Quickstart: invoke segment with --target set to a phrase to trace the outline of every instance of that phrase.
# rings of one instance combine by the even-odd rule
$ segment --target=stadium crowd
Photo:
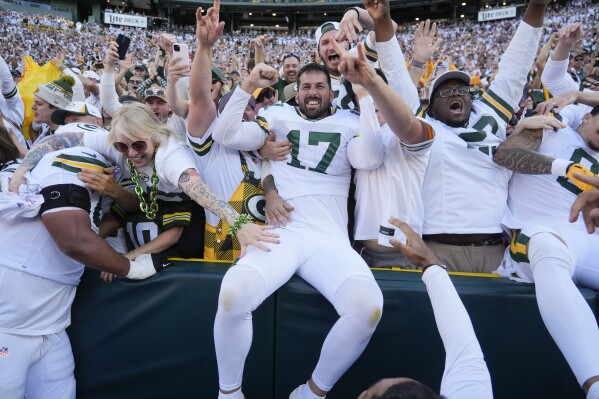
[[[388,0],[363,0],[364,6],[347,8],[341,21],[326,22],[312,34],[247,31],[225,34],[218,1],[208,10],[198,9],[196,27],[167,32],[68,21],[50,16],[0,11],[2,49],[0,56],[0,228],[5,238],[0,244],[0,345],[28,348],[0,372],[0,397],[23,397],[25,388],[46,392],[46,397],[74,397],[73,361],[66,333],[73,296],[85,265],[101,270],[103,280],[148,278],[169,265],[168,256],[237,261],[223,279],[214,329],[221,399],[241,399],[243,367],[252,339],[252,312],[295,273],[319,290],[341,315],[325,341],[317,364],[308,381],[290,394],[293,399],[322,398],[362,353],[382,316],[383,297],[369,267],[421,268],[448,357],[440,394],[448,398],[492,398],[491,379],[467,313],[445,271],[492,273],[534,284],[542,318],[589,399],[599,399],[599,328],[576,285],[599,289],[599,99],[599,5],[579,0],[563,7],[546,0],[531,0],[520,20],[431,22],[399,26],[391,20]],[[440,396],[414,380],[383,380],[361,394],[359,398],[392,398],[407,389],[431,398]],[[27,359],[44,344],[35,338],[52,336],[56,343],[31,369]]]

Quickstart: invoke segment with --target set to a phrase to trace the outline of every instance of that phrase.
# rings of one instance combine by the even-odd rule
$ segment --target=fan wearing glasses
[[[76,146],[84,146],[94,150],[116,162],[124,173],[129,176],[135,185],[135,190],[140,203],[140,210],[150,219],[154,219],[158,211],[157,199],[179,201],[189,197],[200,205],[214,213],[231,225],[239,240],[242,257],[248,245],[254,245],[266,251],[267,249],[261,242],[277,243],[277,235],[266,231],[269,227],[259,226],[248,222],[247,217],[240,215],[228,204],[212,193],[201,178],[195,166],[192,152],[171,128],[159,121],[156,116],[146,105],[138,103],[129,103],[123,105],[115,115],[110,133],[101,128],[90,125],[71,124],[66,126],[64,132],[41,141],[29,154],[15,173],[9,189],[15,193],[24,181],[24,175],[36,165],[43,155],[54,150]]]
[[[128,92],[123,94],[129,95],[133,96],[137,98],[139,95],[138,91],[139,87],[143,82],[137,75],[133,75],[129,80],[127,84],[127,88]]]
[[[548,0],[531,0],[513,37],[501,59],[498,72],[489,89],[474,101],[469,92],[470,77],[466,72],[448,71],[440,75],[433,81],[429,98],[430,104],[425,118],[436,132],[436,138],[432,145],[429,163],[423,182],[422,195],[424,206],[423,238],[439,259],[452,271],[477,272],[491,272],[497,269],[503,258],[505,247],[503,243],[501,221],[507,208],[508,184],[511,174],[508,170],[493,162],[492,156],[498,145],[506,139],[506,128],[522,96],[522,91],[535,58],[543,27],[544,15]]]

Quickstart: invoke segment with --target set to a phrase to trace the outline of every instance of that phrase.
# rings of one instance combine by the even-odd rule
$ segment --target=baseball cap
[[[324,23],[317,29],[315,33],[317,46],[319,46],[322,35],[326,33],[327,32],[334,30],[339,30],[339,23],[337,22],[330,21]]]
[[[88,70],[88,71],[83,72],[83,76],[88,78],[97,80],[98,82],[100,81],[100,77],[96,72]]]
[[[148,99],[154,97],[161,99],[166,102],[168,102],[166,98],[166,89],[156,84],[152,84],[149,88],[145,90],[144,95],[144,102],[147,102]]]
[[[275,90],[275,89],[269,86],[270,87],[263,88],[259,88],[255,90],[252,94],[252,97],[257,100],[260,95],[266,92],[270,91],[274,92]]]
[[[123,95],[118,98],[118,101],[122,104],[124,104],[130,102],[139,102],[141,101],[137,98],[133,96],[129,95]]]
[[[441,84],[447,81],[452,80],[458,80],[469,86],[471,85],[471,77],[466,72],[454,70],[455,71],[447,71],[438,76],[433,82],[431,86],[431,89],[429,93],[429,102],[432,99],[436,91]]]
[[[220,115],[224,109],[234,92],[234,90],[225,95],[221,98],[218,104],[218,114]],[[253,109],[256,105],[256,102],[253,96],[249,99],[248,103]]]
[[[148,72],[148,70],[147,66],[141,63],[135,65],[134,69],[141,69],[147,72]]]
[[[84,115],[91,115],[97,118],[102,118],[101,112],[94,106],[90,104],[80,101],[72,102],[65,107],[67,108],[63,109],[55,110],[51,115],[52,122],[58,125],[65,125],[65,118],[67,114]]]
[[[297,93],[297,83],[291,83],[286,86],[285,87],[283,93],[283,102],[287,103],[294,102],[291,100],[294,100]]]
[[[225,84],[225,77],[223,73],[220,69],[213,65],[211,68],[212,72],[212,73],[221,83]]]

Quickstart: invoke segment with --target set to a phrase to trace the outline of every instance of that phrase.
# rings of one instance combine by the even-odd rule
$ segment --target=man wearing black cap
[[[506,209],[507,199],[507,186],[511,173],[493,162],[492,156],[497,147],[506,137],[506,128],[520,99],[529,71],[532,66],[541,34],[545,9],[549,0],[534,0],[529,3],[522,20],[499,65],[499,72],[488,90],[478,99],[473,101],[470,95],[470,76],[464,72],[448,71],[438,77],[432,84],[430,95],[430,106],[426,117],[438,135],[431,148],[430,161],[424,180],[422,197],[425,211],[423,238],[441,261],[452,271],[491,272],[501,264],[505,247],[502,238],[501,220]]]

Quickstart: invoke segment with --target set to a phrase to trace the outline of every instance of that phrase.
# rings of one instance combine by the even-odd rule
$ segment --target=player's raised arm
[[[190,98],[190,104],[187,124],[189,133],[192,137],[202,138],[216,117],[216,108],[211,96],[212,84],[211,78],[212,74],[211,64],[212,60],[212,50],[214,45],[223,32],[224,26],[224,22],[219,20],[219,16],[220,0],[215,0],[214,6],[209,9],[204,17],[202,14],[202,7],[198,8],[196,12],[196,35],[198,39],[198,48],[193,61],[191,69],[189,82]]]
[[[241,86],[234,91],[222,112],[215,126],[213,137],[214,141],[225,146],[235,149],[246,151],[258,150],[264,143],[268,137],[268,128],[264,122],[262,127],[256,122],[242,122],[243,113],[253,92],[257,89],[270,86],[277,82],[278,78],[277,71],[273,68],[264,64],[258,64],[254,68],[249,76],[243,82]]]
[[[373,98],[379,110],[385,118],[391,129],[401,141],[407,144],[413,144],[425,141],[429,138],[429,130],[424,122],[418,120],[408,106],[376,73],[373,68],[367,60],[364,51],[363,46],[359,44],[357,56],[345,52],[340,66],[340,70],[346,78],[353,83],[362,85],[366,88]],[[339,45],[338,51],[342,50]]]

